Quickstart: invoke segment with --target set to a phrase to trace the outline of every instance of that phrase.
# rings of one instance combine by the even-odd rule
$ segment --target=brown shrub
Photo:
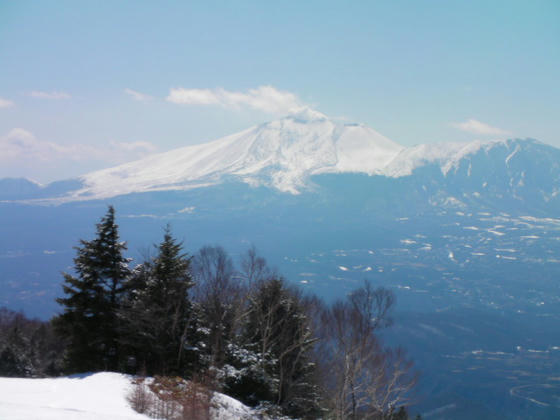
[[[138,378],[133,381],[133,388],[129,394],[128,399],[133,409],[152,418],[171,420],[210,420],[210,411],[213,392],[200,380],[187,381],[179,377],[167,377],[157,376],[151,380],[143,378]]]

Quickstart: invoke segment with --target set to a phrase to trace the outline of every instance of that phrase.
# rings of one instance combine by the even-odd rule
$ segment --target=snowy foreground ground
[[[131,389],[130,376],[115,373],[104,372],[92,374],[77,375],[69,377],[42,379],[0,378],[0,420],[7,420],[146,420],[150,418],[135,412],[130,406],[127,400],[127,395]],[[213,401],[213,419],[249,419],[254,418],[249,409],[238,401],[221,394],[215,394]]]

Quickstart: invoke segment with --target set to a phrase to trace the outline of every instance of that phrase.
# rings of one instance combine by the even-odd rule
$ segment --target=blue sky
[[[281,116],[294,106],[309,105],[332,117],[365,123],[404,146],[422,143],[512,137],[533,137],[560,148],[560,3],[556,1],[344,1],[270,2],[222,1],[177,2],[165,1],[0,1],[0,176],[27,176],[43,182],[66,178],[156,152],[211,140]]]

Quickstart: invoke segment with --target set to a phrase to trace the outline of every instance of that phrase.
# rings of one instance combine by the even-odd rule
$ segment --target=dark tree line
[[[32,377],[55,376],[61,374],[63,366],[62,355],[64,351],[64,346],[60,339],[55,333],[52,323],[26,317],[23,313],[10,310],[6,308],[0,308],[0,376],[17,377]]]
[[[390,312],[394,302],[393,294],[384,288],[374,289],[367,283],[347,298],[330,305],[291,286],[251,248],[242,259],[238,269],[221,247],[205,247],[193,256],[188,256],[167,227],[153,257],[132,268],[130,260],[123,256],[126,246],[119,238],[114,209],[110,208],[97,226],[97,237],[90,241],[82,240],[76,249],[75,274],[64,274],[63,297],[58,300],[64,311],[52,322],[65,343],[64,368],[66,372],[110,370],[149,375],[175,375],[187,378],[205,378],[207,384],[252,406],[266,407],[268,411],[297,418],[368,419],[407,419],[405,408],[415,380],[410,364],[402,351],[385,349],[377,338],[378,330],[390,325]]]

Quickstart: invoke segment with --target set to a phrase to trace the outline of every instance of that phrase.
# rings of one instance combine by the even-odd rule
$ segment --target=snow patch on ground
[[[223,394],[215,393],[212,401],[214,406],[212,409],[212,417],[217,420],[249,420],[258,418],[254,414],[251,409],[250,409],[239,401]]]
[[[77,375],[66,377],[40,379],[18,378],[0,378],[0,419],[7,420],[149,420],[147,416],[135,412],[128,403],[127,397],[132,388],[131,376],[117,373],[105,372]],[[212,402],[212,418],[223,420],[256,419],[252,410],[236,400],[223,394],[215,393]]]
[[[136,412],[129,406],[126,397],[131,388],[130,377],[121,374],[104,372],[95,374],[56,378],[42,379],[0,378],[0,418],[4,420],[25,420],[29,419],[40,420],[110,420],[116,419],[145,420],[149,418]]]

